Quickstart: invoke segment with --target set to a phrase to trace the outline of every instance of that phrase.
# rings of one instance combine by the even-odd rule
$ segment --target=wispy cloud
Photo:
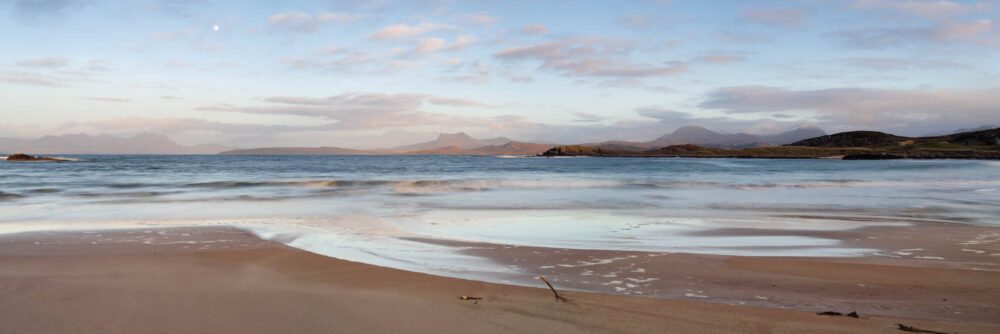
[[[338,23],[342,24],[355,22],[364,18],[364,16],[336,12],[332,13],[326,12],[316,14],[312,14],[300,11],[290,11],[290,12],[275,14],[268,18],[268,24],[272,27],[296,31],[311,32],[315,31],[324,25],[330,23]]]
[[[31,85],[50,87],[59,87],[66,86],[66,84],[56,79],[41,73],[24,71],[0,71],[0,81],[14,84]]]
[[[15,65],[22,67],[43,68],[58,68],[68,66],[71,60],[61,57],[51,57],[49,58],[26,59],[15,62]]]
[[[66,16],[71,9],[82,7],[87,5],[90,1],[70,0],[14,0],[11,12],[12,17],[24,22],[31,22],[61,18]]]
[[[191,28],[188,28],[175,31],[157,31],[149,34],[144,37],[145,40],[170,40],[189,37],[193,35],[196,30]]]
[[[647,29],[657,25],[663,24],[666,20],[663,16],[652,14],[642,14],[638,15],[632,15],[619,17],[615,22],[627,28],[638,30]]]
[[[126,103],[131,102],[131,100],[122,98],[108,97],[89,97],[85,99],[104,102],[121,103]]]
[[[507,60],[534,59],[542,61],[541,68],[553,70],[568,76],[633,77],[667,76],[682,73],[689,69],[686,65],[678,63],[666,63],[658,64],[636,63],[627,60],[627,56],[634,50],[634,45],[629,41],[591,38],[570,38],[562,40],[527,46],[516,47],[503,50],[494,54],[496,58]]]
[[[852,66],[881,71],[893,71],[923,69],[969,69],[970,66],[960,63],[948,60],[942,59],[901,58],[897,57],[859,57],[855,58],[846,58],[839,61]]]
[[[594,123],[601,122],[607,119],[607,117],[585,112],[574,112],[573,114],[576,118],[573,122],[584,123]]]
[[[810,11],[806,9],[796,8],[760,8],[756,9],[748,9],[743,12],[743,17],[753,22],[767,25],[778,26],[788,28],[798,27],[807,23],[807,17]]]
[[[199,106],[198,110],[211,111],[239,112],[259,114],[275,114],[308,116],[337,121],[329,127],[336,129],[362,129],[396,127],[409,127],[434,124],[443,125],[467,124],[471,126],[484,123],[482,119],[461,116],[427,112],[422,109],[426,105],[461,107],[489,108],[493,106],[477,101],[418,94],[343,93],[339,95],[322,98],[298,97],[271,97],[265,99],[266,105],[253,107],[238,107],[230,105]]]
[[[125,130],[138,131],[145,131],[168,134],[178,134],[195,131],[235,134],[247,134],[310,131],[321,130],[327,128],[323,125],[303,126],[277,125],[270,125],[243,123],[215,122],[201,119],[168,117],[164,118],[153,118],[130,116],[85,122],[84,123],[100,131],[121,131]]]
[[[987,2],[963,3],[950,1],[932,0],[857,0],[849,5],[855,8],[868,9],[877,9],[891,11],[896,13],[930,19],[941,20],[948,19],[956,16],[978,12],[988,11],[994,8],[994,4]]]
[[[857,88],[838,88],[800,91],[758,86],[719,88],[709,94],[707,99],[699,105],[703,108],[721,110],[730,113],[812,113],[826,120],[859,127],[881,127],[939,120],[986,122],[1000,122],[1000,114],[996,111],[1000,102],[1000,89],[957,90],[941,89],[907,90]]]
[[[721,65],[742,62],[747,60],[746,56],[739,54],[723,52],[714,52],[703,55],[697,58],[697,60],[705,63]]]
[[[827,34],[847,46],[862,48],[881,48],[923,44],[932,45],[957,43],[979,45],[990,45],[995,46],[1000,45],[1000,35],[995,22],[989,19],[982,19],[973,21],[940,23],[929,27],[919,26],[888,28],[878,28],[858,29],[839,31]]]
[[[330,55],[342,53],[347,51],[347,48],[338,46],[333,46],[325,49],[319,50],[313,53],[316,55]]]
[[[439,78],[441,81],[477,84],[481,84],[490,82],[492,70],[490,66],[481,61],[477,60],[468,64],[455,64],[452,70],[455,74],[446,75]]]

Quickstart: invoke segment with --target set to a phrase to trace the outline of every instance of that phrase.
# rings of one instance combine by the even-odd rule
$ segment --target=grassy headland
[[[870,131],[861,131],[847,132],[812,138],[783,146],[736,149],[710,148],[693,145],[675,145],[654,149],[638,151],[601,148],[578,145],[553,147],[540,156],[648,157],[691,157],[714,158],[838,158],[863,160],[886,159],[1000,159],[1000,128],[994,129],[931,137],[905,137]]]

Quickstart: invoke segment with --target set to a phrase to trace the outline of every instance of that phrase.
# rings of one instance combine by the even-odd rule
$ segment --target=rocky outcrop
[[[882,154],[865,153],[863,154],[856,154],[846,155],[841,159],[846,160],[885,160],[902,159],[903,157],[898,155],[881,153]]]
[[[641,155],[641,152],[606,149],[598,147],[597,148],[593,147],[578,145],[570,145],[566,146],[560,146],[554,147],[542,153],[541,156],[549,157],[564,156],[602,156],[606,157],[625,156],[632,156]]]
[[[894,151],[890,153],[864,154],[853,154],[844,156],[843,160],[877,160],[900,159],[959,159],[982,160],[1000,160],[1000,151],[978,150],[944,150],[940,151]]]
[[[12,154],[5,159],[8,161],[69,161],[71,160],[55,158],[47,157],[32,156],[22,153]]]

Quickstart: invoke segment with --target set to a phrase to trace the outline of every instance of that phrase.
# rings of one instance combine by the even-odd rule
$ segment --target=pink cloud
[[[923,18],[941,20],[960,15],[991,10],[993,6],[991,3],[979,2],[972,4],[968,4],[950,1],[922,1],[906,0],[902,1],[896,0],[858,0],[853,3],[851,7],[860,8],[865,8],[887,10]]]
[[[422,53],[433,52],[438,51],[444,48],[446,41],[440,38],[431,37],[429,38],[422,38],[418,43],[417,51]]]
[[[463,15],[463,21],[468,23],[486,26],[491,26],[501,19],[500,17],[487,15],[489,14],[485,12],[480,12],[476,13],[472,13]]]
[[[808,11],[804,9],[792,8],[769,8],[765,9],[750,9],[743,12],[743,16],[748,19],[755,22],[768,25],[779,26],[788,28],[801,26],[806,23]]]
[[[417,37],[426,33],[441,30],[457,30],[457,27],[431,22],[426,22],[412,26],[404,24],[396,24],[388,26],[368,36],[369,39],[380,40],[393,40]]]
[[[543,35],[549,33],[549,28],[542,24],[533,24],[525,26],[521,29],[521,33],[535,35]]]

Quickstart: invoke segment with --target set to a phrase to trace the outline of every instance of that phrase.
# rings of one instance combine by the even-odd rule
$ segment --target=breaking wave
[[[523,189],[528,190],[606,188],[728,188],[742,190],[757,190],[781,188],[806,189],[817,188],[886,187],[913,187],[1000,186],[1000,181],[973,181],[969,182],[940,180],[916,181],[909,180],[901,181],[829,180],[798,182],[784,182],[741,184],[714,182],[658,181],[607,180],[587,179],[480,179],[446,180],[275,180],[253,181],[224,181],[189,183],[184,186],[190,187],[226,189],[231,188],[268,187],[302,187],[364,189],[384,187],[390,188],[397,192],[439,192],[462,191],[485,191],[495,189]],[[110,187],[121,188],[146,187],[150,184],[118,184]]]

